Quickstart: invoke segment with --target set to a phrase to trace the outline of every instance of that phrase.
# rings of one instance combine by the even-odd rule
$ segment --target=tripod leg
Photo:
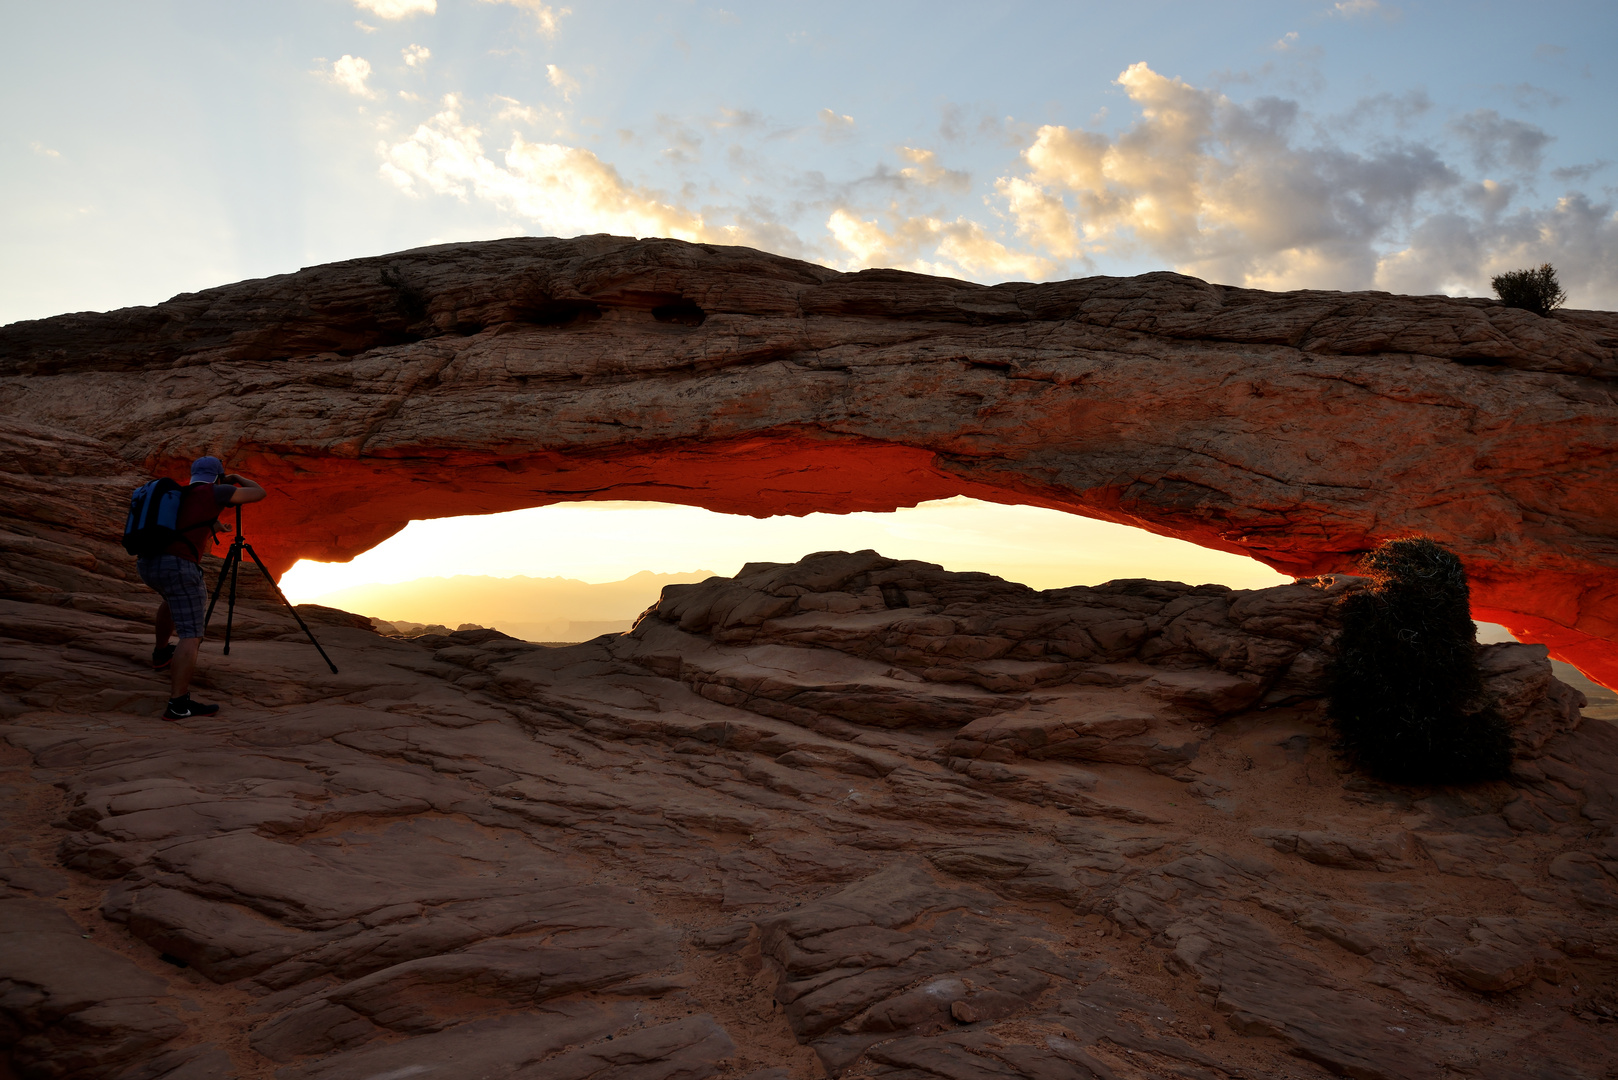
[[[231,561],[231,575],[229,599],[229,605],[227,609],[227,622],[223,645],[223,654],[229,656],[230,650],[233,618],[237,592],[237,581],[240,565],[240,542],[232,544],[232,550],[234,557]]]
[[[213,591],[204,622],[204,627],[211,620],[211,616],[219,598],[226,576],[231,572],[233,561],[239,560],[239,552],[233,544],[222,566],[220,574]]]
[[[263,574],[265,578],[281,601],[287,608],[327,664],[333,674],[338,673],[338,668],[331,660],[296,610],[286,598],[250,544],[243,541],[242,545]]]

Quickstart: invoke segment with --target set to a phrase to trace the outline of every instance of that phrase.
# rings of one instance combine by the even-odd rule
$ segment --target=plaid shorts
[[[207,609],[207,595],[202,571],[199,565],[173,554],[138,558],[137,569],[142,580],[162,596],[168,604],[178,638],[200,638],[204,636],[204,622]]]

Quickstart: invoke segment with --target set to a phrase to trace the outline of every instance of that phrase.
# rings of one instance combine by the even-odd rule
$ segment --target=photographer
[[[171,697],[162,718],[166,720],[181,720],[218,713],[219,706],[192,701],[187,690],[196,667],[208,604],[200,558],[213,547],[219,527],[218,516],[225,507],[259,501],[266,497],[265,489],[237,474],[225,474],[220,459],[209,455],[192,462],[190,484],[181,503],[178,527],[182,536],[160,554],[140,557],[136,565],[141,579],[164,599],[156,614],[152,664],[155,669],[171,668]],[[172,634],[179,636],[177,645],[168,644]]]

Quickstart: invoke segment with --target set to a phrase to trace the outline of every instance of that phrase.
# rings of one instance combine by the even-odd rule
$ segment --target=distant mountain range
[[[535,641],[581,641],[603,633],[627,632],[636,617],[657,600],[664,585],[694,583],[715,575],[712,571],[660,574],[644,571],[619,581],[597,584],[566,578],[460,576],[425,578],[399,583],[356,586],[311,598],[313,602],[396,623],[439,624],[452,628],[468,623],[494,628],[518,638]]]

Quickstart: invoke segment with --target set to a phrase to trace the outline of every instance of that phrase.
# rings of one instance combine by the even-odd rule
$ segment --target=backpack
[[[196,553],[196,546],[178,529],[181,506],[188,489],[169,478],[161,478],[144,484],[132,493],[123,536],[123,546],[129,554],[141,557],[161,555],[176,541],[183,542]]]

